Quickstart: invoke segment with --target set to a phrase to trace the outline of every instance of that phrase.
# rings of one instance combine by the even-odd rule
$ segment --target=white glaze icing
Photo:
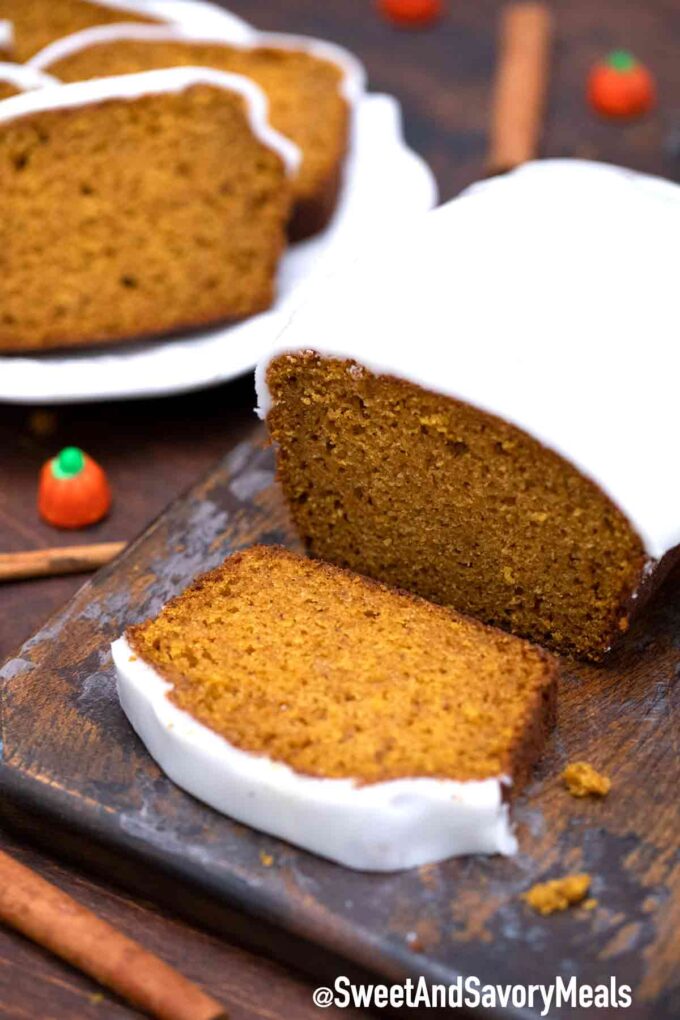
[[[470,853],[514,853],[517,847],[502,789],[509,781],[503,777],[465,782],[416,778],[360,786],[350,779],[320,779],[296,773],[286,764],[240,750],[173,704],[167,696],[172,687],[153,667],[136,657],[124,636],[112,644],[119,699],[126,716],[154,759],[178,786],[228,816],[351,868],[370,871],[395,871]]]
[[[7,52],[12,50],[14,43],[14,31],[13,24],[11,21],[4,19],[0,19],[0,51]]]
[[[22,91],[26,91],[61,84],[57,79],[50,75],[24,64],[18,64],[10,62],[0,62],[0,81],[11,83]]]
[[[279,33],[264,33],[251,29],[246,32],[243,23],[235,27],[228,19],[222,23],[217,19],[209,26],[200,21],[193,25],[190,21],[161,26],[127,23],[91,27],[54,41],[30,59],[31,65],[40,69],[45,69],[83,49],[112,42],[131,40],[167,42],[222,43],[244,50],[264,47],[289,51],[301,50],[337,65],[342,72],[341,93],[350,105],[355,104],[365,90],[365,72],[362,65],[350,52],[335,44],[309,37]]]
[[[271,402],[265,382],[266,365],[277,352],[307,349],[357,360],[370,370],[412,380],[430,390],[459,398],[514,423],[572,462],[603,489],[634,525],[650,557],[658,558],[680,543],[680,473],[675,469],[680,421],[680,332],[677,295],[680,224],[680,186],[608,165],[572,160],[545,160],[528,164],[514,172],[473,186],[457,199],[425,215],[399,242],[322,284],[294,317],[255,372],[260,414],[265,417]]]
[[[237,93],[244,98],[251,129],[260,142],[278,154],[283,161],[289,174],[294,175],[300,166],[301,154],[297,146],[270,126],[268,122],[268,102],[264,93],[254,82],[242,76],[202,67],[180,67],[168,69],[148,71],[66,84],[59,84],[8,98],[0,106],[0,124],[25,116],[44,111],[76,107],[116,99],[134,100],[144,95],[179,92],[196,85],[203,84]]]
[[[105,8],[107,10],[132,13],[136,13],[141,15],[154,16],[151,4],[146,0],[86,0],[95,7]]]

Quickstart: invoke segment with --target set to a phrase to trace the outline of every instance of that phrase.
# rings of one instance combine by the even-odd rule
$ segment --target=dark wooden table
[[[0,552],[84,540],[80,535],[62,536],[40,523],[35,510],[35,484],[40,463],[65,444],[80,444],[105,465],[114,487],[115,507],[109,519],[87,533],[87,540],[130,539],[145,527],[165,505],[196,480],[243,436],[251,423],[254,396],[250,378],[203,393],[161,400],[48,409],[2,406],[0,412]],[[623,4],[618,0],[561,0],[552,4],[558,33],[543,153],[599,159],[680,179],[680,153],[673,154],[669,139],[680,132],[680,8],[676,0],[649,0],[644,4]],[[481,173],[499,2],[492,0],[448,4],[447,18],[435,28],[419,33],[395,31],[376,15],[370,0],[235,0],[229,6],[264,29],[316,33],[349,46],[367,63],[372,89],[394,93],[403,103],[408,141],[428,158],[438,178],[443,199],[451,197]],[[151,902],[140,902],[0,833],[0,844],[180,968],[230,1005],[235,1020],[258,1017],[303,1019],[318,1014],[310,999],[314,980],[288,972],[268,959],[218,940],[157,909]],[[84,978],[10,932],[0,929],[0,1017],[75,1018],[132,1016],[136,1014]],[[583,91],[588,67],[598,56],[615,47],[630,47],[657,75],[661,98],[658,112],[640,123],[622,126],[597,121],[584,106]],[[0,660],[11,653],[81,583],[77,577],[0,586]],[[327,1010],[325,1016],[349,1014]]]

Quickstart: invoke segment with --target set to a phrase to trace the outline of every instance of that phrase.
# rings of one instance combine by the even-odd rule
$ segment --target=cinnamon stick
[[[125,542],[109,542],[89,545],[26,551],[14,553],[0,554],[0,581],[52,576],[93,571],[108,563],[125,548]]]
[[[164,962],[82,906],[64,892],[0,850],[0,920],[89,975],[135,1006],[160,1020],[226,1020],[228,1014],[221,1005]]]
[[[507,7],[502,11],[500,25],[500,51],[494,88],[487,169],[489,174],[502,173],[535,157],[537,153],[548,85],[551,30],[551,15],[545,4],[537,2],[520,2]]]

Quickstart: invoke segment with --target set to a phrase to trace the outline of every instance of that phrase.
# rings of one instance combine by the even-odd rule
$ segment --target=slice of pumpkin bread
[[[92,26],[99,26],[123,21],[146,23],[162,23],[162,19],[134,11],[129,4],[118,6],[113,2],[90,2],[86,0],[0,0],[0,19],[12,22],[14,39],[12,55],[17,61],[24,62],[54,40]]]
[[[305,558],[279,547],[254,547],[229,558],[220,568],[198,579],[185,593],[169,603],[156,619],[131,628],[126,636],[136,653],[173,683],[172,701],[240,748],[284,762],[296,771],[321,778],[352,778],[366,784],[417,776],[467,781],[507,775],[520,785],[526,780],[553,722],[556,666],[547,654],[526,643],[416,597],[327,564]]]
[[[509,852],[515,849],[502,788],[505,783],[520,787],[527,779],[554,721],[557,666],[550,656],[531,645],[411,595],[278,547],[255,547],[231,556],[222,566],[200,578],[150,621],[131,627],[114,647],[121,699],[131,721],[161,765],[188,790],[235,817],[356,867],[390,869],[475,850]],[[213,758],[206,775],[204,754]]]
[[[70,85],[58,85],[5,100],[0,107],[0,209],[4,243],[0,251],[0,349],[7,351],[39,350],[137,339],[244,317],[267,308],[273,300],[277,263],[283,248],[291,198],[289,172],[294,173],[296,150],[265,123],[263,95],[251,81],[207,69],[178,68]]]
[[[348,142],[350,116],[346,90],[349,78],[355,81],[359,74],[350,55],[342,56],[342,63],[318,54],[312,41],[305,47],[303,39],[267,36],[262,45],[193,41],[184,37],[180,29],[143,29],[121,25],[96,33],[85,33],[62,41],[39,56],[35,65],[68,82],[102,76],[183,65],[207,66],[248,76],[264,90],[269,100],[271,124],[299,146],[303,156],[301,168],[294,184],[295,206],[289,233],[296,238],[308,236],[322,229],[330,219],[336,204]]]

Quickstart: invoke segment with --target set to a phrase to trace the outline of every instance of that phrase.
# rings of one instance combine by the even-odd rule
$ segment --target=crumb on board
[[[51,411],[43,409],[38,409],[31,412],[28,419],[28,428],[32,435],[38,438],[44,438],[52,435],[57,431],[58,421],[56,414]]]
[[[583,901],[581,905],[582,909],[590,911],[595,909],[598,904],[598,899],[590,897]]]
[[[416,931],[408,931],[405,938],[408,948],[415,953],[419,953],[423,951],[424,947],[422,940]]]
[[[270,854],[264,851],[260,851],[259,858],[260,856],[260,861],[263,866],[268,868],[272,866],[274,862],[274,857]]]
[[[584,900],[590,890],[591,878],[587,873],[580,873],[566,876],[543,883],[538,883],[521,896],[529,906],[542,915],[548,915],[565,909]]]
[[[562,778],[570,794],[575,797],[585,797],[590,795],[603,797],[607,795],[611,788],[611,782],[609,778],[600,773],[588,763],[581,761],[568,764],[562,774]]]

